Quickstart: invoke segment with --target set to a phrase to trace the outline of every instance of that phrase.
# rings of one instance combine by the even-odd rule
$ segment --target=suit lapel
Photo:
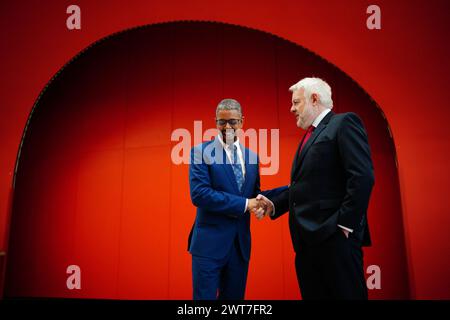
[[[296,170],[297,172],[299,161],[298,163],[299,157],[299,153],[301,145],[302,145],[305,138],[305,135],[303,135],[303,136],[300,143],[299,144],[294,157],[291,169],[291,181],[293,180]]]
[[[242,189],[243,194],[244,192],[244,191],[247,186],[249,179],[250,168],[249,164],[250,160],[250,154],[248,149],[243,148],[243,147],[244,146],[240,145],[241,150],[243,155],[245,167],[245,171],[244,182]],[[237,186],[237,183],[236,184]]]
[[[317,128],[314,130],[310,137],[301,151],[299,155],[300,147],[302,144],[304,139],[303,137],[302,142],[299,146],[296,154],[296,158],[294,160],[295,168],[291,171],[291,177],[293,182],[297,177],[300,171],[300,169],[303,163],[303,161],[310,148],[314,142],[319,136],[321,133],[326,127],[327,126],[330,119],[334,114],[331,110],[319,124]],[[297,162],[297,158],[298,156],[298,160]]]

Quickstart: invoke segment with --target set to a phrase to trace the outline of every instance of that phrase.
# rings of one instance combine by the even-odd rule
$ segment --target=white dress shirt
[[[234,143],[232,144],[236,146],[237,152],[238,160],[241,165],[242,173],[245,180],[245,173],[246,173],[245,169],[245,165],[243,156],[242,151],[240,147],[239,139],[238,137]],[[229,163],[233,163],[232,152],[232,146],[225,143],[223,141],[221,134],[219,133],[217,137],[219,142],[220,142],[226,153]],[[246,199],[246,203],[245,205],[244,212],[247,210],[248,204],[249,199]]]

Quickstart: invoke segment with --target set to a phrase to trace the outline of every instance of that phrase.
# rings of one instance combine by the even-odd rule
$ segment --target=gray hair
[[[331,88],[325,81],[319,78],[304,78],[289,88],[289,91],[293,92],[298,90],[302,88],[304,91],[305,98],[309,101],[312,94],[318,94],[320,102],[324,107],[331,109],[333,108],[333,103],[331,95],[332,95]]]
[[[242,116],[242,109],[240,104],[237,100],[233,99],[223,99],[218,105],[216,109],[216,118],[220,110],[235,110],[239,112],[240,116]]]

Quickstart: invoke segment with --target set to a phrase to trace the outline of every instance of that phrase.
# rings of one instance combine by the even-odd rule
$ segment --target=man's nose
[[[231,129],[232,128],[228,121],[227,120],[225,127],[227,129]]]
[[[291,105],[290,112],[294,113],[296,110],[294,106],[295,105]]]

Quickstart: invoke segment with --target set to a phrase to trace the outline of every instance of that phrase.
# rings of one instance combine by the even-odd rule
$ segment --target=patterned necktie
[[[242,187],[244,182],[244,178],[242,170],[242,167],[239,161],[239,159],[237,153],[237,146],[233,144],[232,159],[232,165],[233,171],[235,175],[237,184],[240,192],[242,192]]]

